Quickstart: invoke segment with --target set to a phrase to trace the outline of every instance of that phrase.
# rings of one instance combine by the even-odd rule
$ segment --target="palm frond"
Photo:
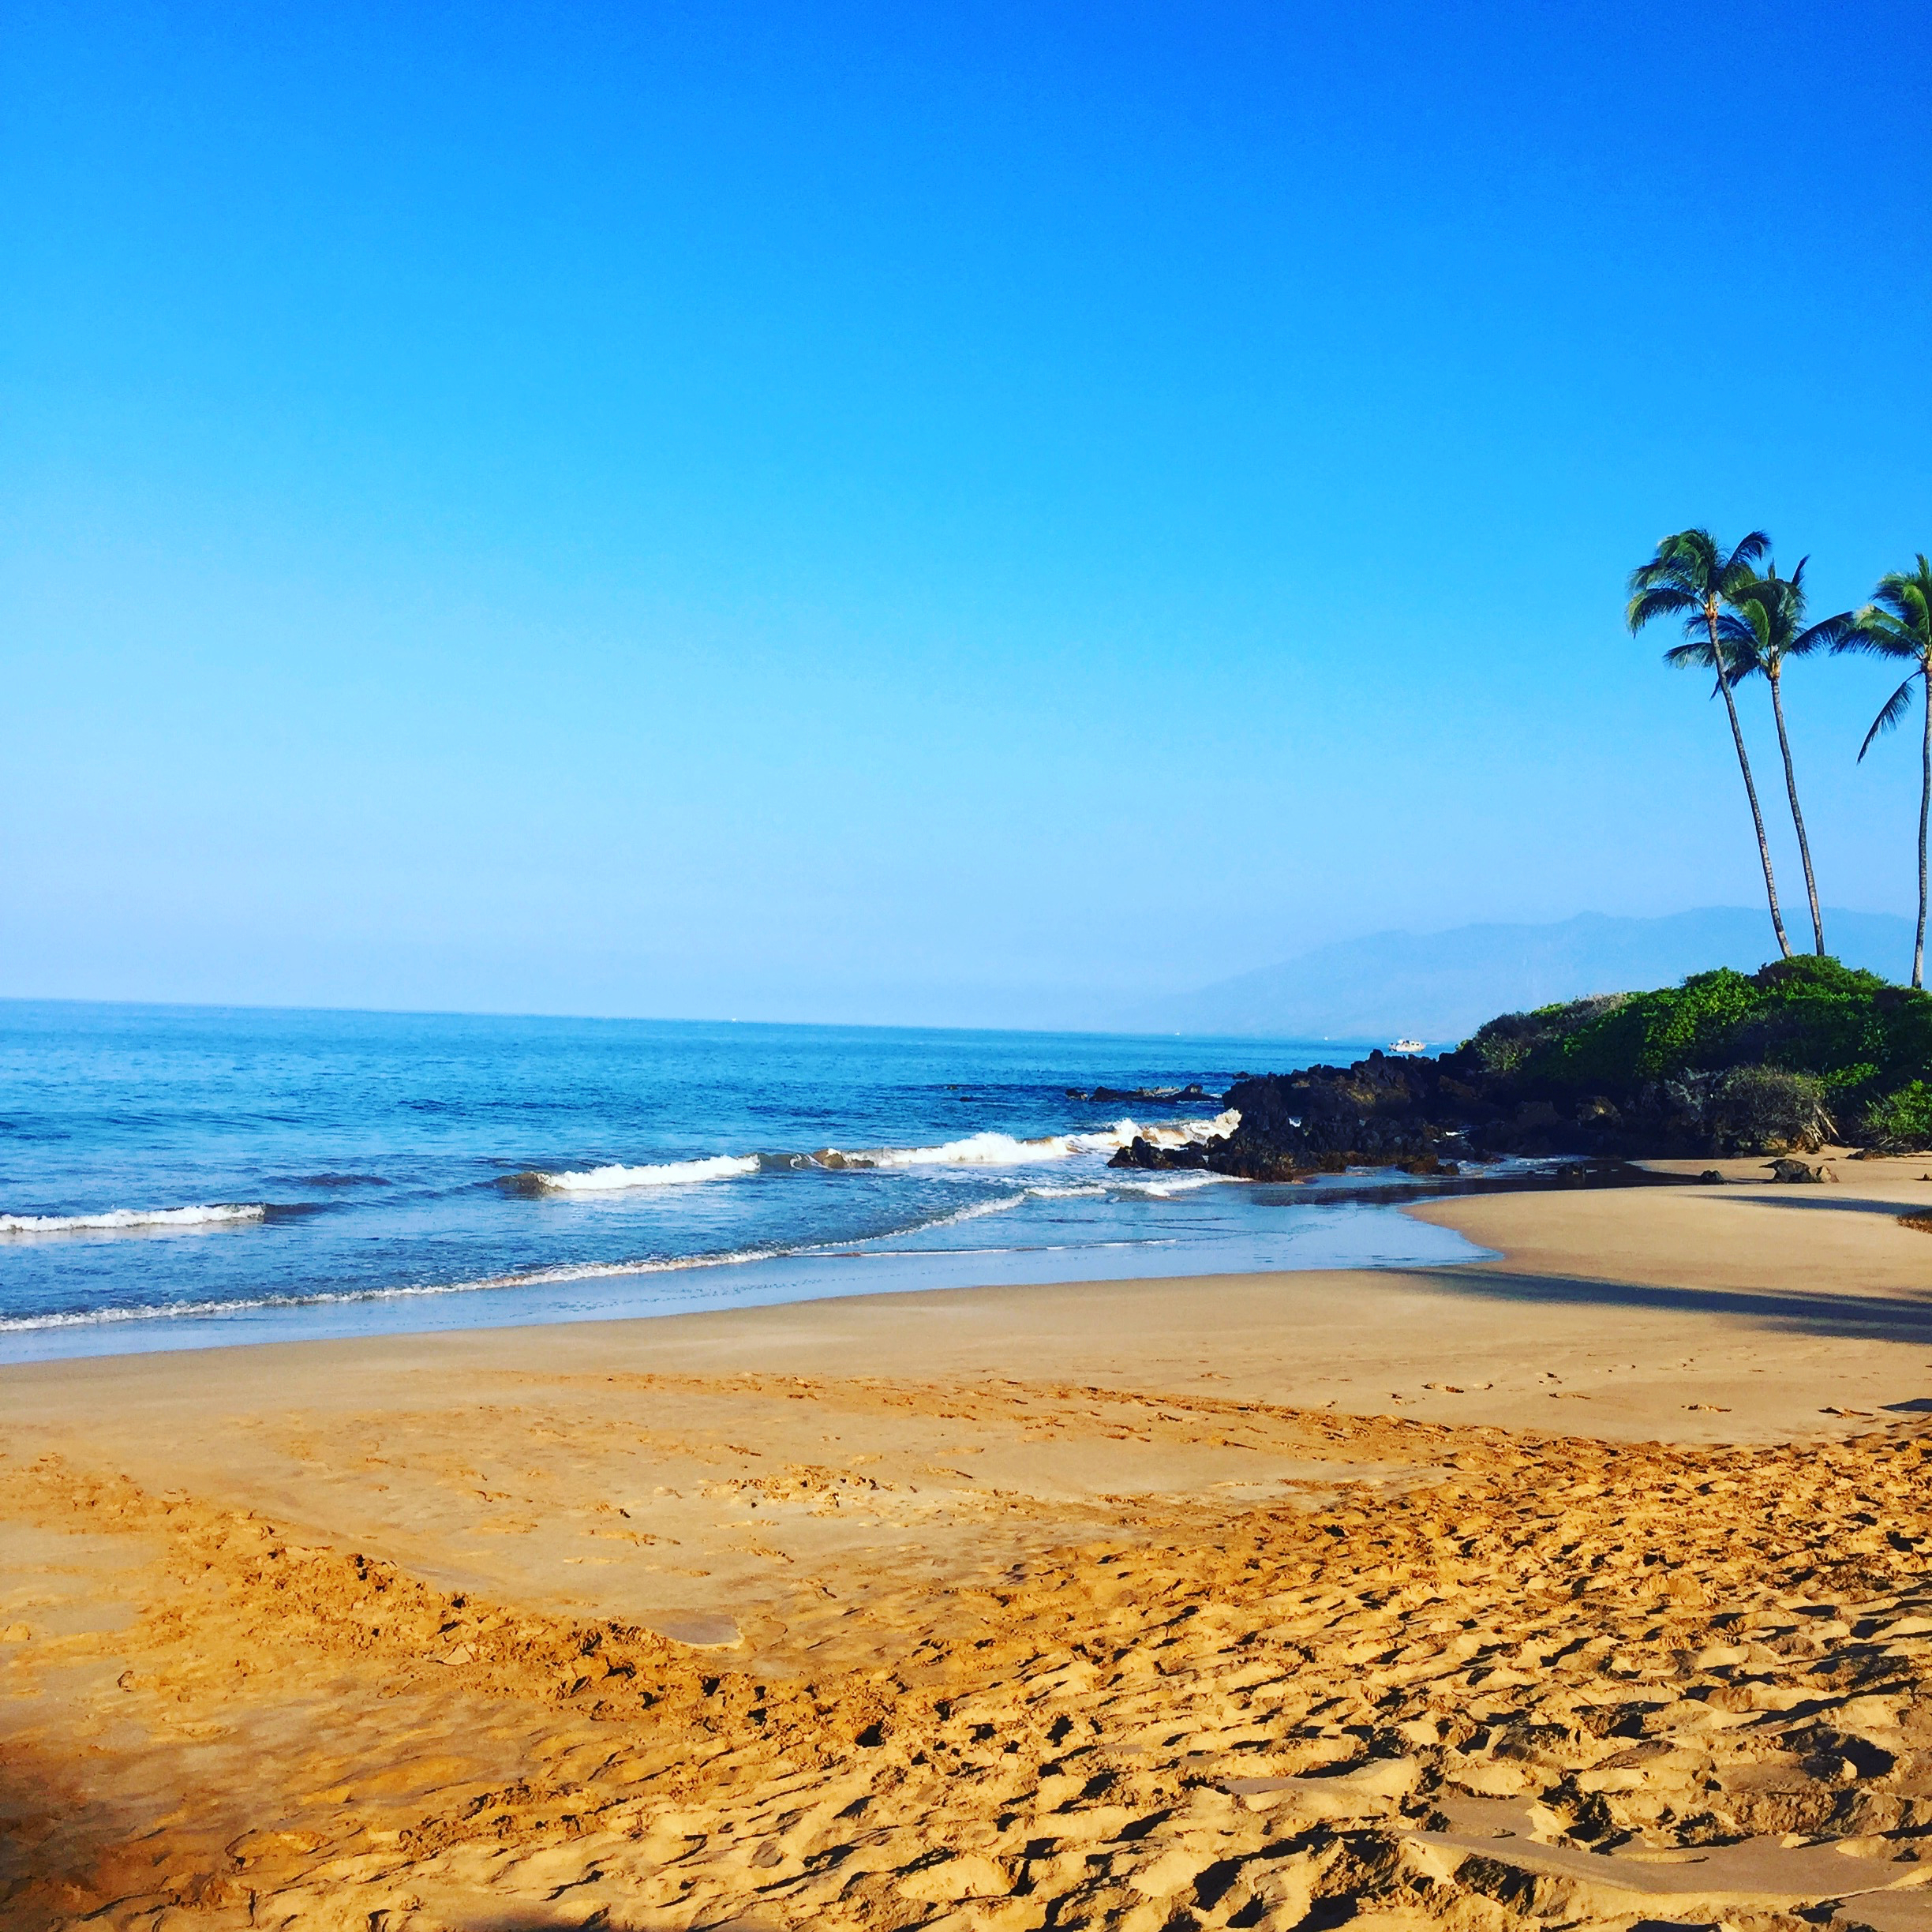
[[[1711,576],[1714,586],[1726,595],[1755,578],[1757,567],[1770,549],[1771,540],[1765,532],[1754,530],[1741,540],[1720,562],[1714,558]]]
[[[1677,669],[1714,668],[1716,661],[1707,638],[1694,638],[1683,644],[1667,649],[1661,655],[1666,666]]]
[[[1803,556],[1790,578],[1780,578],[1774,562],[1769,563],[1758,584],[1770,593],[1769,606],[1776,612],[1780,631],[1788,635],[1802,629],[1808,597],[1803,584],[1803,573],[1810,558]]]
[[[1634,568],[1627,579],[1627,593],[1631,598],[1654,590],[1670,588],[1680,590],[1690,595],[1697,588],[1694,573],[1685,570],[1678,559],[1659,556]]]
[[[1784,647],[1786,656],[1805,656],[1820,650],[1840,650],[1846,647],[1844,642],[1856,623],[1855,612],[1844,612],[1819,620],[1792,638]]]
[[[1707,578],[1714,575],[1720,558],[1720,546],[1708,529],[1693,528],[1672,534],[1659,541],[1658,557],[1672,559],[1682,567],[1700,572]]]
[[[1844,633],[1832,646],[1835,653],[1851,651],[1888,657],[1923,657],[1923,647],[1908,627],[1895,614],[1875,605],[1868,605],[1853,614]]]
[[[1720,644],[1728,660],[1733,679],[1741,679],[1758,672],[1768,675],[1778,655],[1773,638],[1773,622],[1762,604],[1754,599],[1720,615],[1717,623]]]
[[[1692,530],[1668,535],[1658,541],[1653,557],[1632,571],[1627,582],[1628,594],[1634,599],[1638,593],[1655,588],[1673,586],[1699,594],[1711,584],[1716,547],[1708,532]]]
[[[1686,613],[1694,619],[1702,610],[1702,601],[1692,589],[1673,583],[1661,582],[1638,585],[1636,580],[1640,573],[1632,573],[1633,591],[1625,612],[1627,627],[1633,634],[1658,617]]]
[[[1932,654],[1932,563],[1923,553],[1915,559],[1915,567],[1912,571],[1889,573],[1881,579],[1874,594],[1870,612],[1889,618],[1892,627],[1911,638],[1920,655]]]
[[[1895,728],[1903,718],[1909,707],[1913,677],[1908,677],[1892,695],[1881,710],[1868,732],[1858,754],[1858,762],[1861,762],[1877,737]]]

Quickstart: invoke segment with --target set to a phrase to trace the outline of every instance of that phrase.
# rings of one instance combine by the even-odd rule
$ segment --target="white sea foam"
[[[0,1234],[42,1235],[141,1229],[198,1226],[264,1219],[268,1211],[266,1204],[216,1204],[168,1209],[117,1209],[68,1216],[0,1215]]]
[[[941,1144],[923,1147],[878,1149],[844,1156],[848,1163],[883,1168],[938,1166],[999,1166],[1024,1165],[1066,1158],[1080,1149],[1076,1144],[1084,1136],[1064,1135],[1022,1139],[998,1132],[987,1131]]]
[[[1211,1173],[1185,1172],[1170,1174],[1162,1179],[1145,1178],[1118,1183],[1115,1191],[1130,1198],[1165,1199],[1227,1182],[1231,1178]]]
[[[129,1305],[100,1309],[0,1319],[0,1333],[218,1316],[276,1310],[435,1297],[494,1290],[562,1285],[578,1281],[726,1266],[811,1251],[774,1248],[680,1257],[567,1265],[444,1284],[428,1284],[167,1304]]]
[[[828,1150],[826,1164],[887,1168],[933,1166],[1021,1166],[1114,1151],[1140,1136],[1159,1146],[1175,1148],[1230,1134],[1241,1121],[1238,1110],[1230,1109],[1209,1120],[1194,1119],[1143,1127],[1125,1117],[1105,1129],[1023,1139],[991,1130],[934,1146],[880,1149],[851,1153]]]
[[[757,1157],[722,1155],[653,1165],[608,1165],[587,1170],[539,1172],[530,1178],[541,1189],[564,1193],[603,1193],[642,1188],[684,1185],[751,1174],[760,1170]]]
[[[1142,1126],[1125,1117],[1105,1129],[1024,1138],[990,1130],[934,1145],[852,1151],[827,1148],[812,1155],[720,1155],[650,1165],[610,1164],[586,1170],[534,1171],[515,1178],[516,1184],[536,1193],[598,1193],[653,1187],[680,1186],[748,1176],[761,1171],[788,1172],[804,1169],[900,1169],[930,1166],[999,1167],[1028,1166],[1084,1155],[1111,1154],[1140,1136],[1162,1147],[1178,1147],[1226,1136],[1239,1124],[1239,1110],[1229,1109],[1217,1117]]]

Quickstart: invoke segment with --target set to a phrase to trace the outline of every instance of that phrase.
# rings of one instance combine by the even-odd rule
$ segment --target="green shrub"
[[[1775,963],[1749,976],[1727,968],[1689,976],[1680,986],[1607,1002],[1510,1017],[1516,1029],[1507,1036],[1508,1069],[1525,1095],[1552,1099],[1578,1093],[1633,1094],[1649,1083],[1681,1082],[1694,1073],[1765,1066],[1808,1077],[1835,1095],[1851,1095],[1932,1074],[1932,996],[1891,986],[1873,974],[1846,968],[1835,960],[1805,956]]]
[[[1872,1085],[1878,1077],[1878,1067],[1872,1061],[1861,1061],[1835,1069],[1821,1076],[1822,1084],[1828,1095],[1856,1097],[1859,1091]]]
[[[1760,990],[1750,979],[1728,968],[1687,977],[1679,990],[1646,995],[1643,1002],[1646,1020],[1645,1034],[1635,1071],[1640,1077],[1661,1078],[1690,1067],[1721,1064],[1720,1043],[1763,1003]]]
[[[1872,1144],[1885,1148],[1906,1150],[1932,1149],[1932,1086],[1923,1079],[1915,1079],[1868,1106],[1865,1114],[1864,1137]]]
[[[1476,1053],[1485,1072],[1499,1076],[1515,1073],[1533,1054],[1620,1008],[1631,996],[1621,994],[1593,996],[1529,1011],[1507,1013],[1487,1022],[1465,1045],[1464,1050]]]
[[[1793,1150],[1814,1151],[1832,1136],[1834,1126],[1825,1107],[1822,1083],[1812,1076],[1776,1067],[1747,1065],[1730,1069],[1718,1078],[1710,1095],[1705,1118],[1715,1144],[1725,1151],[1778,1154]]]

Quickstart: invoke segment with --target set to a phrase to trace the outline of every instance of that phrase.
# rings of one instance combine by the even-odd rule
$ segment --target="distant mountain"
[[[1761,908],[1707,908],[1649,919],[1587,913],[1549,925],[1476,924],[1430,934],[1393,930],[1323,946],[1281,964],[1260,969],[1143,1009],[1136,1019],[1149,1029],[1222,1035],[1379,1041],[1410,1035],[1433,1044],[1458,1042],[1493,1015],[1601,992],[1657,987],[1720,964],[1753,971],[1776,953],[1766,913]],[[1826,942],[1841,960],[1900,980],[1909,973],[1914,923],[1900,915],[1825,910]]]

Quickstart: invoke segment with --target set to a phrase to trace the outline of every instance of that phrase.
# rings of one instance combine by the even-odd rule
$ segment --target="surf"
[[[1166,1148],[1198,1143],[1230,1134],[1240,1121],[1239,1110],[1230,1109],[1213,1118],[1141,1126],[1124,1118],[1103,1129],[1024,1137],[990,1129],[942,1143],[849,1150],[829,1146],[810,1152],[710,1155],[680,1161],[638,1164],[610,1163],[582,1170],[525,1170],[504,1178],[500,1185],[511,1192],[529,1195],[615,1193],[646,1188],[690,1186],[766,1174],[785,1174],[813,1170],[830,1172],[940,1167],[976,1168],[1022,1166],[1111,1153],[1140,1137]]]
[[[271,1213],[270,1204],[192,1204],[173,1208],[114,1209],[63,1215],[0,1215],[0,1235],[56,1236],[65,1234],[200,1227],[264,1221]]]

